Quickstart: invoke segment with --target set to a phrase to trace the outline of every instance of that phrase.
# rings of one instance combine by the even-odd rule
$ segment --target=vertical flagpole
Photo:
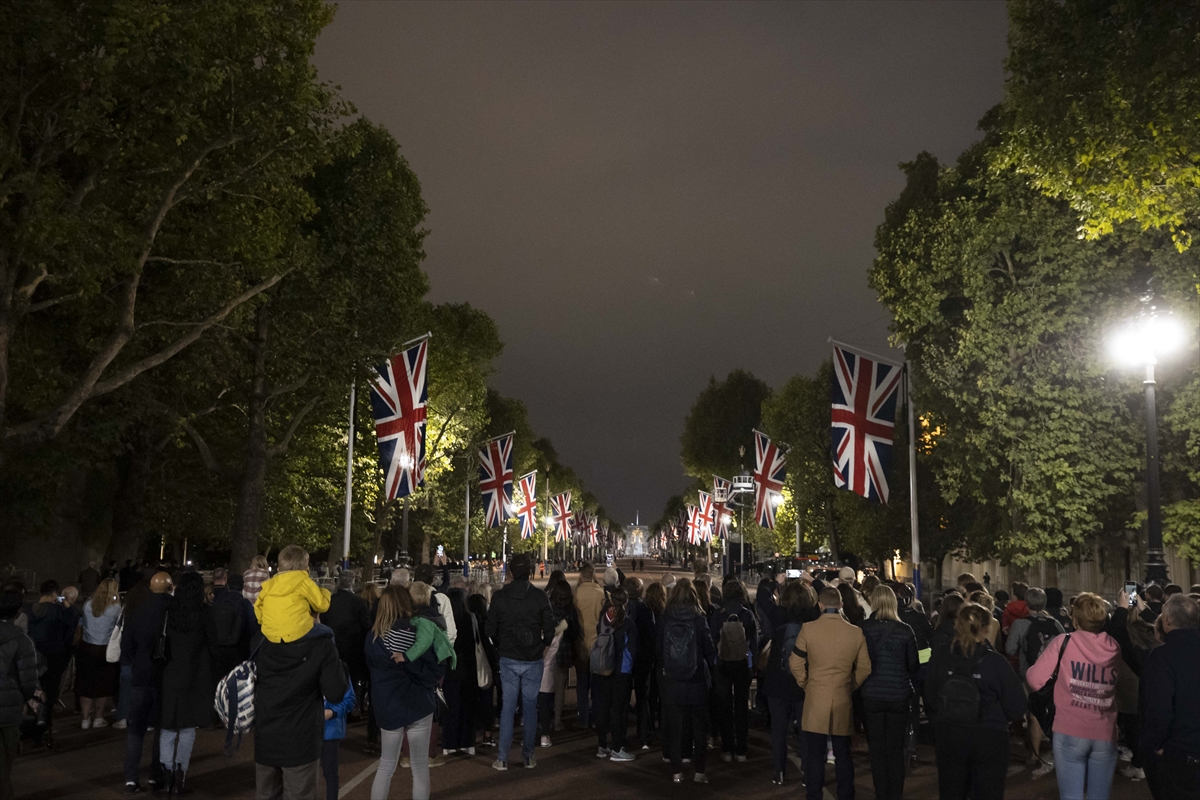
[[[471,480],[470,473],[471,463],[469,449],[468,452],[468,464],[465,497],[465,518],[463,575],[469,579],[470,574],[469,569],[469,543],[470,521],[470,498]]]
[[[919,540],[916,456],[916,432],[911,373],[907,360],[904,365],[906,398],[908,409],[909,443],[910,495],[911,551],[913,566],[913,581],[917,600],[921,600],[920,553]]]
[[[349,568],[349,562],[351,531],[352,491],[354,438],[354,425],[356,394],[356,381],[352,379],[350,392],[348,436],[348,448],[344,519],[343,546],[343,568]]]
[[[543,539],[542,556],[543,563],[547,561],[548,557],[548,545],[549,535],[543,530],[542,535]],[[549,477],[547,469],[546,482],[547,511],[551,511],[550,498],[551,498]],[[548,517],[553,516],[550,514],[545,515]]]

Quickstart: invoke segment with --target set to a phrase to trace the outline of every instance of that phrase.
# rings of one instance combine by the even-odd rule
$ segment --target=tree
[[[1128,220],[1143,228],[1166,228],[1180,249],[1190,245],[1200,205],[1200,50],[1200,6],[1190,2],[1012,0],[1009,4],[1009,56],[1004,107],[1005,144],[994,154],[1000,167],[1013,166],[1047,194],[1067,200],[1078,215],[1082,232],[1090,238],[1108,234]]]
[[[744,446],[752,462],[754,450],[752,430],[759,425],[762,403],[770,394],[767,385],[749,373],[739,369],[731,372],[724,381],[718,382],[714,377],[696,399],[685,421],[681,442],[681,456],[686,474],[708,483],[713,475],[729,476],[739,471],[743,460],[739,455],[739,448]]]

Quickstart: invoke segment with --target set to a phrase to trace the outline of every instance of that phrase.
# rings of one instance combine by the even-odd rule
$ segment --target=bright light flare
[[[1110,355],[1119,363],[1132,366],[1137,365],[1156,364],[1159,358],[1175,353],[1187,343],[1188,330],[1178,319],[1171,315],[1154,315],[1140,319],[1121,328],[1112,334],[1109,341]]]
[[[773,505],[777,507],[781,505],[785,502],[785,498],[782,494],[778,494],[772,493],[770,501]]]

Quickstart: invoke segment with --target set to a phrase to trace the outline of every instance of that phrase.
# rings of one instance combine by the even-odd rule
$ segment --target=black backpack
[[[694,621],[691,616],[677,615],[669,615],[666,619],[664,634],[663,663],[663,675],[668,679],[680,681],[690,680],[697,670],[698,654]]]
[[[962,724],[973,724],[979,721],[981,713],[981,695],[974,671],[982,657],[984,647],[977,646],[975,655],[970,659],[952,652],[950,656],[949,675],[941,687],[937,700],[938,716],[947,720]]]
[[[1035,616],[1027,618],[1030,624],[1024,636],[1023,643],[1026,668],[1034,665],[1047,645],[1055,636],[1059,635],[1059,629],[1055,621],[1048,617]]]

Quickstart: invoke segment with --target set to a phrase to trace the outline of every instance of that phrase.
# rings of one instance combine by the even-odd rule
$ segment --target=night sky
[[[340,2],[335,21],[319,40],[315,61],[322,79],[337,85],[361,113],[391,130],[418,176],[429,208],[426,268],[435,302],[466,300],[495,318],[506,346],[491,385],[526,404],[536,433],[548,437],[616,520],[657,519],[667,498],[688,484],[679,462],[679,436],[690,404],[709,379],[741,366],[778,388],[793,373],[811,373],[827,355],[829,335],[879,351],[886,346],[888,316],[866,284],[875,226],[904,183],[896,165],[925,149],[947,162],[978,138],[977,121],[1001,98],[1006,22],[1003,2],[714,4]]]

